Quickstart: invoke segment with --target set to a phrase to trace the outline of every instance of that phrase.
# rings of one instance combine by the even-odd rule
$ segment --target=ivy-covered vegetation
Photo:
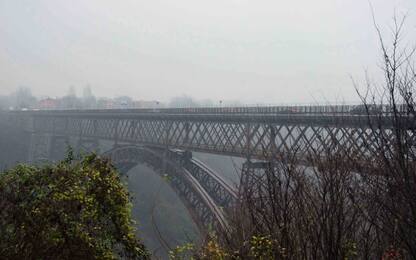
[[[119,175],[107,160],[99,158],[95,155],[89,155],[79,161],[74,161],[70,154],[66,160],[57,164],[40,167],[21,165],[0,174],[0,257],[7,259],[117,259],[122,257],[129,259],[148,259],[148,253],[142,244],[136,237],[131,216],[131,206],[129,194],[120,179]]]

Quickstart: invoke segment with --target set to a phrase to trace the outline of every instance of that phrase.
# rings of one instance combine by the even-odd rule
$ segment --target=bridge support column
[[[239,188],[239,194],[240,198],[245,194],[253,192],[252,188],[257,186],[259,183],[264,181],[268,173],[269,172],[274,170],[274,161],[258,161],[254,162],[247,160],[243,165],[242,170]]]
[[[252,127],[250,123],[247,123],[244,128],[245,145],[244,149],[245,149],[244,153],[246,156],[247,161],[249,161],[252,155],[252,151],[251,151],[252,146],[251,141],[252,143]]]
[[[58,136],[51,136],[50,141],[50,145],[48,157],[49,160],[56,161],[63,160],[65,157],[67,152],[70,145],[70,141],[68,136],[56,135]]]
[[[271,160],[275,160],[277,155],[276,137],[277,135],[275,127],[272,125],[269,126],[270,132],[270,141],[269,147],[270,153],[269,155]]]
[[[185,122],[184,124],[185,132],[184,142],[183,142],[185,146],[186,146],[190,145],[189,140],[190,142],[189,138],[190,134],[190,126],[189,122]]]
[[[45,134],[33,133],[30,138],[30,144],[28,160],[31,163],[38,163],[48,161],[50,157],[51,149],[51,137],[49,134]]]
[[[28,159],[30,163],[40,163],[50,161],[58,161],[64,159],[68,148],[70,144],[70,141],[68,136],[45,134],[32,133],[30,141],[29,155]]]

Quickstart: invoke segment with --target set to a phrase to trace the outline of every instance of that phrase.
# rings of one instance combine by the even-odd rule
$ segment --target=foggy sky
[[[80,95],[84,86],[89,84],[97,96],[112,96],[127,95],[139,99],[168,101],[171,97],[185,94],[200,99],[224,100],[229,99],[246,102],[289,103],[311,102],[322,100],[355,100],[356,96],[349,76],[360,79],[366,69],[373,73],[380,60],[377,41],[368,2],[364,0],[284,0],[179,0],[175,1],[163,0],[0,0],[0,95],[9,93],[19,86],[29,86],[37,96],[64,96],[70,85],[76,86]],[[416,0],[372,0],[378,22],[386,30],[395,9],[397,13],[409,12],[406,35],[416,40]]]

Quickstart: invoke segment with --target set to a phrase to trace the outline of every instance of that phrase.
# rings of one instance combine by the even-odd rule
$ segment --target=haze
[[[139,99],[166,101],[173,97],[185,94],[198,99],[228,100],[238,100],[249,103],[257,102],[274,103],[300,103],[321,100],[357,100],[350,76],[361,78],[365,69],[374,70],[379,61],[377,39],[373,25],[369,3],[362,0],[327,0],[313,1],[307,0],[289,1],[267,0],[256,1],[242,0],[181,0],[177,1],[157,0],[148,1],[136,0],[111,1],[95,0],[37,0],[0,0],[0,95],[9,94],[19,86],[28,86],[39,96],[64,96],[71,85],[75,86],[80,94],[82,87],[89,84],[96,95],[113,97],[123,95]],[[398,14],[408,12],[407,36],[412,37],[416,34],[416,0],[373,0],[373,5],[378,23],[383,26],[389,24],[395,9]]]

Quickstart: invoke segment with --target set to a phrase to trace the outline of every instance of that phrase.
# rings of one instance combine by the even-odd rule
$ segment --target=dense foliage
[[[70,158],[56,165],[51,165],[40,167],[21,165],[0,174],[0,258],[13,259],[116,259],[120,257],[135,259],[144,259],[148,258],[145,248],[136,237],[131,216],[131,205],[128,192],[122,183],[117,172],[107,160],[101,159],[94,155],[90,155],[76,162]]]

